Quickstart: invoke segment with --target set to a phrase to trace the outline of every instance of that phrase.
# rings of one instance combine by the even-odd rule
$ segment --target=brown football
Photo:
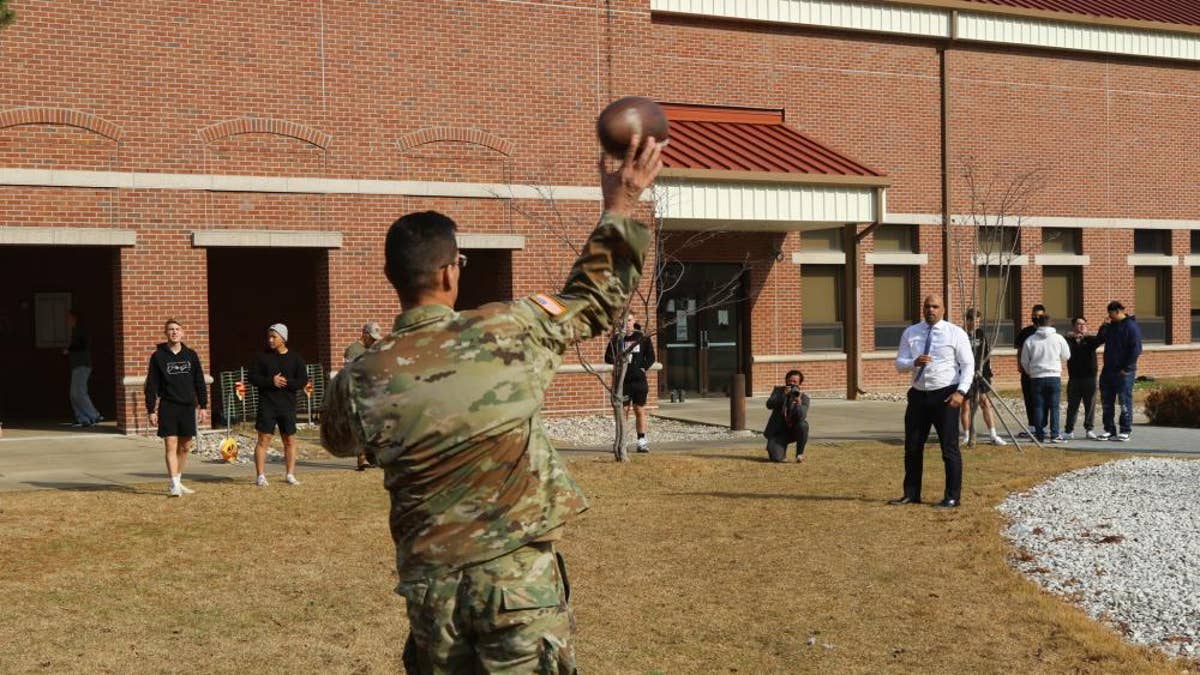
[[[658,141],[667,140],[669,131],[666,114],[659,104],[648,98],[636,96],[629,96],[617,100],[608,105],[600,114],[596,122],[597,136],[606,153],[618,158],[624,157],[633,134],[640,134],[643,139],[651,135]]]

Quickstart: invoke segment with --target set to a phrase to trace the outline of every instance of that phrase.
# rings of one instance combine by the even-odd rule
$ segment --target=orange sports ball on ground
[[[597,135],[606,153],[618,158],[623,158],[629,146],[633,134],[640,134],[643,139],[651,135],[660,142],[668,139],[668,122],[665,112],[659,104],[649,98],[634,96],[629,96],[617,100],[607,106],[600,114],[597,120]]]

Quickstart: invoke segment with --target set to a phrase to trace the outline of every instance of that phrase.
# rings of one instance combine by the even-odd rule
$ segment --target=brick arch
[[[295,122],[279,119],[246,117],[223,121],[202,129],[198,133],[207,144],[234,135],[252,133],[261,133],[279,135],[297,139],[326,150],[332,139],[331,135],[311,127]]]
[[[513,142],[478,128],[448,127],[427,127],[404,135],[396,142],[403,152],[425,144],[436,142],[459,142],[484,146],[506,156],[511,156],[515,148]]]
[[[75,127],[87,130],[115,141],[120,142],[122,131],[116,124],[95,115],[72,109],[44,107],[26,107],[0,111],[0,129],[20,125],[58,125]]]

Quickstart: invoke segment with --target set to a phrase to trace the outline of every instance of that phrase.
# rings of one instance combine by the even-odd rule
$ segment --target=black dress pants
[[[923,468],[924,447],[932,427],[937,430],[946,474],[944,499],[960,500],[962,476],[962,461],[959,447],[958,426],[959,410],[950,406],[946,401],[957,389],[953,385],[939,390],[923,391],[912,388],[908,391],[905,417],[904,496],[914,500],[920,500]]]
[[[770,461],[777,462],[785,461],[787,453],[787,446],[794,442],[796,446],[796,453],[797,459],[804,454],[808,438],[809,426],[807,421],[802,421],[792,427],[786,428],[781,432],[767,437],[767,450]]]

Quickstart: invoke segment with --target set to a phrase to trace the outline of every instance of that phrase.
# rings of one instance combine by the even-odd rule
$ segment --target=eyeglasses
[[[468,258],[465,254],[459,253],[456,257],[455,261],[441,265],[444,267],[456,266],[461,269],[466,268],[468,264]]]

